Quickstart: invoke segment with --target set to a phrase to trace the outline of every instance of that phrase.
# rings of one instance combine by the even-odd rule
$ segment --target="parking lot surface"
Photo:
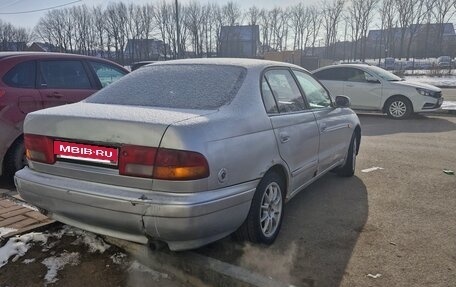
[[[267,247],[237,242],[227,238],[200,249],[195,252],[237,265],[271,278],[297,286],[456,286],[456,176],[444,174],[443,169],[456,170],[456,116],[417,116],[403,121],[391,120],[382,115],[360,114],[363,136],[355,176],[351,178],[341,178],[333,174],[328,174],[300,193],[287,204],[282,230],[274,245]],[[61,273],[60,281],[75,286],[86,281],[89,274],[102,274],[106,264],[106,257],[89,255],[94,271],[87,273],[82,268],[66,267]],[[5,273],[1,278],[12,278],[17,275],[8,272],[21,272],[23,278],[40,278],[36,266],[9,263],[0,270]],[[112,283],[123,285],[128,275],[119,275]],[[113,272],[126,272],[121,267]],[[0,188],[8,187],[6,183],[1,183]],[[79,279],[84,273],[85,279]]]
[[[282,230],[275,244],[269,247],[260,247],[248,244],[234,244],[229,240],[221,241],[199,250],[204,254],[237,264],[252,270],[295,285],[318,286],[456,286],[456,198],[456,176],[444,174],[443,169],[456,169],[456,117],[417,116],[409,120],[397,121],[388,119],[382,115],[360,115],[363,136],[355,176],[351,178],[341,178],[330,173],[296,196],[287,206]],[[373,167],[384,168],[368,172],[360,172]]]

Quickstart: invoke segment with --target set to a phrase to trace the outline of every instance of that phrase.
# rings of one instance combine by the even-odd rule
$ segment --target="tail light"
[[[55,163],[55,158],[53,150],[53,140],[50,138],[45,136],[28,134],[24,134],[24,140],[26,151],[26,155],[29,160],[50,164]]]
[[[209,169],[207,161],[204,156],[199,153],[194,152],[159,148],[154,167],[154,179],[173,180],[191,180],[204,178],[209,176]]]
[[[165,180],[194,180],[204,178],[209,176],[209,169],[207,161],[204,156],[199,153],[188,151],[177,150],[162,148],[155,148],[127,145],[121,147],[119,162],[119,173],[122,175],[151,178]]]
[[[3,97],[6,93],[6,91],[1,89],[0,90],[0,97]]]
[[[153,175],[153,167],[155,159],[157,149],[155,148],[136,146],[127,145],[121,147],[119,159],[119,173],[123,175],[140,177],[144,177],[151,178]]]

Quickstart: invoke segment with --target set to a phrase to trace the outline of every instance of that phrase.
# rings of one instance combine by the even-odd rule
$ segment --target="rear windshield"
[[[245,78],[246,71],[243,67],[219,65],[203,65],[175,64],[170,65],[153,65],[142,68],[124,77],[96,93],[92,96],[86,99],[86,102],[108,104],[159,107],[189,109],[216,109],[232,101]]]

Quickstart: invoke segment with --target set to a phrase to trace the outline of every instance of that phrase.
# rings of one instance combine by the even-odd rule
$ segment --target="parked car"
[[[240,238],[271,245],[279,232],[283,217],[284,203],[305,187],[329,171],[335,170],[342,176],[353,176],[361,137],[360,123],[355,113],[349,107],[349,98],[340,96],[332,100],[326,89],[305,70],[295,65],[270,61],[239,59],[196,59],[161,62],[141,68],[79,103],[34,112],[28,115],[24,123],[25,139],[29,166],[16,173],[15,182],[20,195],[53,219],[87,230],[141,243],[166,242],[172,251],[195,248],[224,237],[234,232]]]
[[[451,57],[449,56],[441,56],[437,58],[437,64],[439,68],[442,68],[447,69],[451,68]]]
[[[14,172],[23,167],[25,163],[25,157],[22,131],[23,121],[27,113],[41,109],[76,102],[81,100],[129,72],[115,63],[102,59],[92,57],[55,53],[11,52],[0,52],[0,135],[0,175],[13,176]]]
[[[413,113],[426,112],[438,110],[441,106],[443,101],[442,90],[432,85],[404,80],[397,76],[381,68],[375,66],[361,65],[337,65],[320,68],[314,71],[314,76],[322,82],[331,93],[336,94],[347,94],[350,98],[353,109],[380,111],[395,119],[404,119],[408,117]]]

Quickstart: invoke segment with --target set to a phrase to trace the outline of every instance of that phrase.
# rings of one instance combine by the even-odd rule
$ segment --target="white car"
[[[338,65],[329,66],[318,69],[313,72],[314,76],[321,81],[328,90],[334,95],[347,95],[351,100],[351,108],[361,110],[372,110],[387,113],[389,117],[396,119],[403,119],[408,117],[413,113],[433,111],[440,109],[443,101],[442,93],[441,89],[431,85],[415,82],[407,81],[379,67],[362,64],[342,64]]]

